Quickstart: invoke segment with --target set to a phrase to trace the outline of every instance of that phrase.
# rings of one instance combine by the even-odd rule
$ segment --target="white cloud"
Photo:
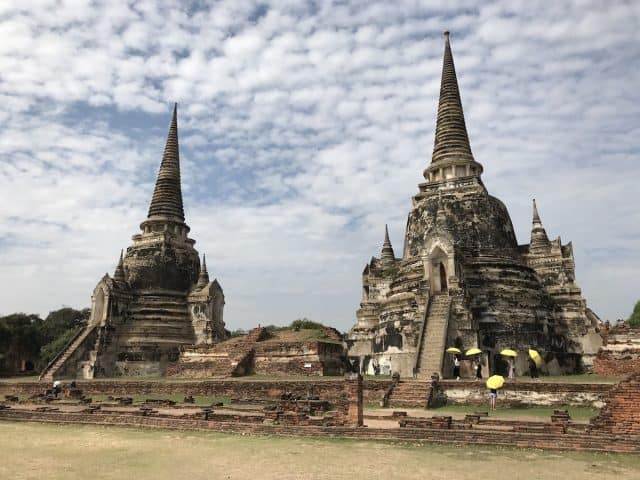
[[[349,329],[359,302],[360,271],[371,255],[378,254],[385,223],[389,223],[397,255],[402,251],[402,235],[411,200],[431,155],[443,49],[441,31],[449,28],[474,155],[485,167],[485,185],[508,205],[521,242],[529,241],[530,198],[537,197],[548,233],[574,242],[579,282],[591,306],[606,318],[624,317],[640,294],[634,289],[640,264],[640,212],[635,201],[640,114],[635,89],[640,82],[639,7],[636,3],[493,1],[476,8],[476,2],[354,1],[349,2],[221,1],[211,6],[173,1],[120,2],[40,1],[0,3],[0,122],[0,190],[3,202],[0,206],[0,314],[18,310],[45,312],[62,304],[87,306],[92,288],[105,270],[113,271],[120,247],[126,247],[145,214],[161,154],[171,102],[179,101],[185,206],[192,233],[227,294],[226,320],[231,328],[287,321],[302,315]]]

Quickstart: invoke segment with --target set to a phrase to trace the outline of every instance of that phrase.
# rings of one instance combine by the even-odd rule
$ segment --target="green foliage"
[[[267,325],[267,326],[262,327],[270,333],[274,332],[292,329],[297,330],[320,330],[326,326],[318,322],[313,321],[305,317],[292,321],[290,325],[286,326]]]
[[[47,366],[50,361],[64,348],[74,335],[77,330],[72,328],[67,330],[45,345],[40,350],[40,357],[37,366],[39,370]]]
[[[87,322],[90,315],[90,309],[78,310],[68,307],[50,312],[44,321],[42,328],[42,332],[48,343],[50,343],[66,333],[70,330],[75,330]]]
[[[640,327],[640,300],[636,303],[632,313],[628,319],[627,322],[629,326],[634,327]]]
[[[2,358],[1,370],[10,372],[17,371],[21,368],[23,361],[29,361],[33,362],[38,356],[41,344],[43,339],[41,331],[42,321],[37,315],[30,315],[22,313],[16,313],[6,316],[0,318],[0,325],[3,339],[0,343],[0,355]]]
[[[286,326],[267,325],[263,327],[267,332],[271,333],[288,329],[290,327]]]
[[[229,338],[233,338],[246,335],[247,333],[247,331],[243,329],[238,329],[231,331],[227,331],[227,335],[225,335]]]
[[[325,327],[322,323],[316,322],[309,319],[305,317],[305,318],[296,319],[290,324],[290,328],[297,329],[309,329],[320,330]]]
[[[15,313],[0,318],[0,371],[9,374],[14,374],[20,371],[24,362],[28,362],[37,368],[44,366],[58,351],[51,353],[54,348],[63,348],[72,334],[89,319],[90,309],[78,310],[67,307],[51,312],[44,321],[36,314]]]
[[[11,330],[3,323],[1,323],[1,318],[0,320],[0,355],[2,355],[8,348],[11,343],[12,335]]]

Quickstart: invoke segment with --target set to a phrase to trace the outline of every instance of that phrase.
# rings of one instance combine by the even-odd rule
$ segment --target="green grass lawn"
[[[170,400],[175,402],[178,404],[182,404],[185,396],[184,394],[149,394],[147,395],[129,395],[135,403],[142,403],[148,400]],[[214,403],[223,403],[224,405],[228,405],[232,402],[230,397],[219,397],[201,396],[197,395],[193,397],[195,401],[194,405],[199,406],[203,406],[210,405]],[[90,396],[94,402],[100,401],[103,402],[108,401],[108,395],[90,395]],[[111,395],[114,397],[118,397],[118,395]]]
[[[597,415],[600,410],[595,408],[575,406],[543,407],[539,406],[531,407],[500,407],[498,403],[497,409],[489,414],[492,417],[498,418],[527,417],[534,417],[541,420],[549,420],[554,410],[567,410],[572,418],[576,420],[588,420]],[[438,415],[449,413],[456,413],[463,414],[477,412],[489,412],[488,406],[452,405],[447,405],[442,407],[426,410]]]
[[[513,419],[517,417],[522,417],[523,419],[536,421],[545,420],[550,420],[552,413],[556,410],[567,410],[573,419],[579,421],[586,421],[597,415],[600,410],[595,408],[576,406],[564,406],[546,407],[542,406],[526,407],[501,407],[498,405],[497,409],[489,414],[491,417],[496,418]],[[445,406],[423,410],[426,412],[435,415],[458,414],[462,415],[477,412],[489,412],[488,405],[479,406],[469,405],[445,405]],[[394,410],[404,410],[400,407],[380,407],[379,402],[365,402],[364,406],[365,410],[388,410],[390,414]]]
[[[605,376],[593,374],[581,374],[577,375],[570,375],[548,376],[540,377],[539,381],[545,382],[564,383],[601,383],[612,384],[617,383],[624,377],[620,376]],[[518,379],[529,380],[529,377],[518,377]]]
[[[0,422],[0,478],[15,480],[70,480],[80,479],[101,480],[250,479],[254,480],[333,479],[365,480],[382,479],[442,479],[469,480],[503,478],[510,480],[552,479],[573,480],[640,479],[640,456],[615,454],[560,452],[480,446],[445,446],[398,442],[369,442],[343,439],[297,438],[231,435],[209,432],[187,432],[79,425],[59,425]]]
[[[5,377],[0,377],[0,382],[12,383],[29,382],[37,382],[38,380],[38,375],[35,375],[31,376],[27,376]]]

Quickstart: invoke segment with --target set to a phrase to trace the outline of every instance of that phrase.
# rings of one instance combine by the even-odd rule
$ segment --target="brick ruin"
[[[131,380],[118,379],[76,380],[77,387],[87,395],[95,395],[119,397],[152,395],[157,396],[208,396],[217,398],[226,397],[250,402],[277,401],[285,392],[300,398],[314,396],[333,403],[339,400],[344,392],[342,377],[287,379],[223,378],[168,379],[160,380],[149,379]],[[446,380],[439,380],[435,388],[431,381],[401,380],[394,385],[394,380],[363,380],[363,401],[370,404],[407,408],[425,408],[432,393],[436,394],[429,403],[431,407],[438,405],[470,405],[487,406],[487,390],[482,382]],[[531,381],[507,383],[500,393],[500,405],[509,407],[540,406],[559,407],[568,405],[595,408],[601,408],[615,385],[600,383],[563,383]],[[37,382],[0,382],[0,396],[32,396],[43,392],[48,386]]]
[[[449,39],[446,31],[442,76],[432,163],[423,171],[426,182],[419,185],[419,192],[414,196],[406,227],[402,257],[397,259],[386,230],[381,254],[366,265],[362,275],[362,298],[356,324],[348,334],[349,359],[365,374],[398,372],[404,377],[416,374],[423,378],[451,371],[451,356],[443,353],[450,345],[464,350],[475,346],[483,350],[484,372],[506,373],[507,365],[497,353],[506,347],[521,351],[515,363],[518,375],[527,369],[527,349],[534,348],[543,355],[545,362],[542,368],[552,374],[570,373],[589,368],[602,340],[596,331],[597,317],[587,306],[576,281],[572,244],[548,239],[534,200],[530,244],[519,245],[506,206],[497,198],[490,195],[481,178],[483,166],[474,159],[469,142]]]
[[[632,372],[636,372],[640,371],[640,329],[621,326],[617,326],[603,331],[604,344],[600,349],[597,354],[593,364],[593,371],[598,374],[609,376],[623,376]]]
[[[261,393],[267,397],[226,403],[213,400],[195,406],[193,396],[187,394],[182,402],[166,399],[137,399],[111,396],[94,401],[84,388],[93,389],[102,384],[102,388],[122,388],[122,382],[78,381],[76,387],[65,389],[62,399],[41,394],[25,399],[8,393],[0,404],[0,421],[33,421],[47,423],[86,424],[224,432],[243,434],[339,437],[370,440],[447,443],[458,446],[469,444],[548,449],[640,453],[640,434],[636,399],[640,393],[638,376],[613,388],[608,397],[608,404],[601,415],[590,423],[573,420],[566,410],[555,410],[548,420],[529,420],[496,418],[481,409],[465,415],[442,415],[428,416],[406,411],[362,411],[367,384],[388,382],[364,382],[358,374],[345,379],[319,382],[327,387],[317,392],[304,392],[301,387],[315,386],[317,382],[267,382]],[[151,384],[155,390],[168,388],[167,382],[137,381],[138,387]],[[199,381],[189,387],[188,382],[175,382],[174,386],[202,388],[211,382]],[[258,383],[259,382],[218,382],[218,384]],[[31,385],[42,389],[42,385],[32,381]],[[250,389],[253,395],[260,389]]]
[[[4,401],[0,401],[0,410],[14,409],[28,412],[106,414],[109,408],[118,407],[114,412],[122,415],[161,416],[240,423],[262,423],[266,425],[331,426],[363,427],[363,378],[357,374],[352,374],[343,379],[332,381],[330,389],[314,388],[313,383],[307,382],[303,392],[295,382],[285,382],[269,388],[256,396],[256,391],[250,389],[243,391],[252,395],[231,398],[230,406],[226,407],[223,401],[197,406],[192,394],[185,395],[180,405],[174,400],[153,398],[134,401],[131,396],[116,396],[109,394],[106,399],[95,402],[91,396],[96,394],[81,388],[76,383],[64,384],[57,395],[50,389],[44,389],[40,383],[40,390],[33,392],[26,400],[11,394],[4,394]],[[95,386],[93,382],[87,385]]]
[[[79,332],[42,372],[41,379],[64,377],[92,378],[126,375],[162,375],[170,364],[177,361],[181,347],[204,344],[211,344],[224,338],[223,306],[225,302],[222,288],[217,280],[210,281],[205,258],[201,264],[194,240],[188,237],[190,229],[185,222],[181,188],[177,117],[177,105],[173,112],[166,143],[147,217],[140,225],[141,232],[132,236],[133,243],[120,258],[113,277],[106,274],[98,283],[93,292],[91,314],[87,327]]]
[[[341,335],[335,329],[327,328],[320,330],[283,330],[271,332],[264,328],[256,328],[244,336],[234,338],[212,345],[206,345],[184,348],[177,363],[168,370],[166,374],[186,377],[239,376],[251,374],[266,375],[293,375],[310,376],[343,375],[346,365]]]
[[[612,389],[606,399],[606,404],[598,416],[592,419],[590,431],[592,432],[612,434],[622,436],[627,436],[631,435],[640,436],[640,372],[636,372],[623,380]]]

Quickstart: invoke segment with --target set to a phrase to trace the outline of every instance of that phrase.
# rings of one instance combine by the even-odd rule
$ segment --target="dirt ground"
[[[538,450],[499,449],[494,447],[442,446],[345,440],[248,436],[198,432],[181,432],[93,426],[62,426],[42,424],[0,422],[0,478],[16,480],[67,479],[108,480],[223,479],[281,480],[298,479],[451,479],[462,480],[469,479],[506,478],[510,480],[551,479],[571,480],[640,479],[640,460],[637,456],[625,455],[543,452]]]

